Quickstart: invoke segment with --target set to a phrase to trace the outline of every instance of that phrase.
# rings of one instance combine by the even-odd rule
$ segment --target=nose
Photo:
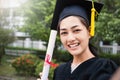
[[[76,40],[74,39],[76,39],[74,34],[70,33],[69,32],[67,39],[68,42],[72,42]]]

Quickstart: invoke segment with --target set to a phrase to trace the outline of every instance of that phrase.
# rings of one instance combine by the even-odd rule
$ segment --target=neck
[[[77,65],[82,63],[87,60],[92,58],[95,57],[89,50],[88,52],[80,54],[80,55],[73,56],[73,60],[72,64]]]

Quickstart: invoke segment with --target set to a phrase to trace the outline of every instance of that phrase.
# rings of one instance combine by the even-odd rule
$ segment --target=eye
[[[69,33],[65,32],[61,32],[60,35],[67,35]]]
[[[81,29],[76,29],[72,32],[77,33],[81,31]]]

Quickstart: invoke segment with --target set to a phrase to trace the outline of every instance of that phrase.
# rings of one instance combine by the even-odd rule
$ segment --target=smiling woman
[[[55,69],[53,80],[109,80],[117,68],[117,65],[112,61],[107,59],[99,58],[100,57],[96,56],[96,52],[94,48],[93,49],[90,43],[90,39],[94,36],[94,30],[95,14],[97,15],[100,11],[103,5],[103,4],[91,1],[92,0],[57,0],[57,1],[53,18],[52,25],[52,29],[58,29],[58,31],[60,34],[60,39],[63,45],[66,49],[73,57],[70,61],[63,64],[62,64]]]
[[[87,29],[81,21],[77,16],[71,16],[67,17],[60,22],[60,37],[61,41],[66,49],[70,52],[70,54],[74,56],[74,57],[78,57],[78,55],[82,55],[79,57],[83,57],[78,60],[83,59],[84,59],[84,57],[88,58],[88,56],[92,57],[95,55],[91,56],[89,55],[92,55],[89,49],[88,45],[90,36],[89,31],[88,29],[87,31]],[[87,54],[82,54],[82,53],[86,53]]]

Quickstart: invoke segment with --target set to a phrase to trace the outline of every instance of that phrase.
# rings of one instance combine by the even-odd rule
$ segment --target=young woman
[[[109,80],[109,79],[113,73],[116,69],[116,66],[112,61],[104,59],[99,58],[95,56],[94,52],[91,51],[89,47],[90,47],[89,44],[90,37],[91,39],[89,27],[85,19],[79,16],[73,14],[64,18],[59,21],[59,26],[60,38],[63,45],[69,52],[73,57],[73,61],[72,59],[70,62],[63,64],[56,69],[55,72],[54,76],[54,80]],[[72,8],[75,7],[79,7],[77,6],[72,6]]]
[[[117,68],[117,66],[113,61],[105,59],[99,58],[96,56],[97,54],[95,50],[90,44],[90,37],[91,39],[90,30],[91,27],[90,22],[91,21],[88,13],[92,12],[89,9],[88,11],[88,7],[90,8],[91,5],[87,5],[87,10],[85,6],[84,7],[85,3],[93,3],[90,1],[84,1],[73,0],[75,1],[68,0],[68,3],[64,1],[62,1],[66,3],[63,9],[59,15],[58,24],[58,30],[60,34],[60,39],[63,45],[66,49],[73,57],[74,58],[70,61],[66,63],[59,66],[55,71],[53,80],[109,80],[111,76]],[[67,5],[69,6],[66,6]]]
[[[94,7],[97,12],[100,12],[100,10],[102,6],[102,4],[98,3],[94,3],[94,6],[92,6],[92,2],[91,1],[83,0],[58,0],[56,6],[52,24],[54,27],[56,24],[59,33],[60,35],[60,39],[63,45],[66,49],[73,57],[74,58],[70,61],[60,65],[60,66],[55,69],[53,80],[109,80],[112,75],[117,68],[117,66],[114,62],[110,60],[97,57],[96,54],[97,54],[94,48],[91,46],[90,42],[91,34],[90,36],[91,26],[91,8]]]

